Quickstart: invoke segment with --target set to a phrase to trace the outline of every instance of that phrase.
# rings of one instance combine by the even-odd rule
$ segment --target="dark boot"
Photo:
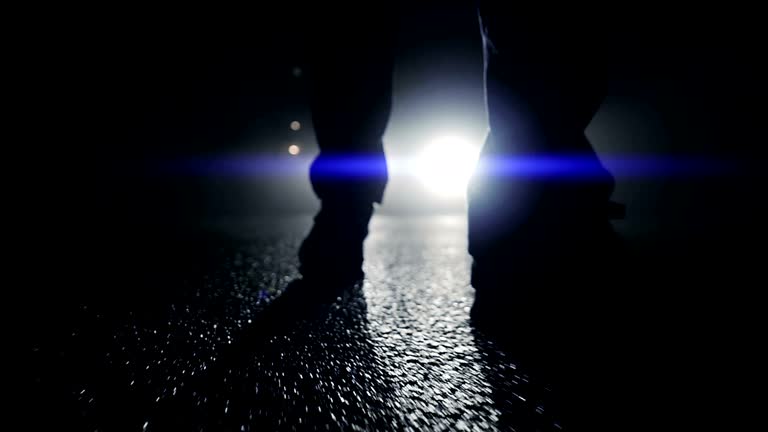
[[[589,303],[598,293],[603,280],[611,280],[621,260],[622,243],[609,220],[623,217],[623,206],[609,201],[614,181],[594,157],[594,176],[584,178],[541,176],[512,176],[502,175],[481,167],[473,179],[468,193],[469,227],[469,251],[473,258],[472,285],[477,292],[471,315],[473,323],[489,331],[541,340],[544,326],[555,326],[579,304]],[[491,137],[485,147],[493,149]]]
[[[314,226],[299,250],[300,271],[304,279],[315,283],[333,285],[348,285],[362,280],[364,274],[362,269],[363,259],[363,243],[368,233],[368,225],[373,212],[373,203],[336,203],[324,201],[321,210],[315,217]]]
[[[609,219],[610,206],[606,200],[600,209],[574,205],[579,201],[565,198],[578,196],[573,189],[563,196],[550,189],[546,206],[543,194],[522,223],[514,227],[481,226],[477,207],[470,207],[472,217],[470,243],[473,253],[472,282],[476,297],[470,313],[471,323],[476,330],[495,341],[519,365],[550,386],[561,409],[566,430],[611,430],[609,419],[617,417],[622,400],[611,377],[623,376],[622,339],[625,318],[620,315],[628,310],[623,300],[629,288],[623,269],[627,260],[622,241],[613,228]],[[478,232],[482,234],[483,243],[478,243]]]

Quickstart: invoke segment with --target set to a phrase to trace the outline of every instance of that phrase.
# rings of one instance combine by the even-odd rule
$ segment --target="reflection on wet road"
[[[297,274],[295,252],[311,221],[310,216],[280,221],[226,222],[213,227],[219,237],[206,263],[187,273],[163,279],[161,289],[176,293],[150,313],[142,312],[140,303],[118,313],[95,305],[81,304],[68,341],[53,354],[50,347],[38,347],[39,355],[55,354],[57,358],[56,378],[42,377],[42,385],[62,385],[85,430],[269,430],[273,429],[416,430],[560,430],[556,411],[548,402],[548,390],[515,366],[514,362],[469,326],[468,315],[474,295],[469,283],[470,258],[467,254],[465,217],[409,217],[375,216],[366,245],[366,279],[362,288],[340,299],[326,314],[285,329],[264,329],[275,334],[266,340],[248,340],[244,330],[261,322],[256,318]],[[232,361],[233,345],[243,358]]]

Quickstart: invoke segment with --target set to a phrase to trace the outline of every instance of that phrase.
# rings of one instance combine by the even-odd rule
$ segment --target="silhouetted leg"
[[[470,251],[476,258],[497,253],[492,249],[507,236],[515,236],[514,242],[522,242],[521,231],[536,234],[532,229],[548,231],[567,222],[581,223],[583,218],[593,218],[595,211],[607,215],[608,200],[613,190],[613,179],[600,163],[583,133],[605,96],[606,76],[606,60],[597,43],[603,38],[597,25],[569,13],[560,18],[540,11],[511,10],[499,2],[481,2],[481,12],[486,48],[486,86],[490,128],[482,159],[487,168],[476,175],[470,194]],[[540,244],[540,238],[532,238],[535,244]]]
[[[503,278],[496,270],[539,269],[551,274],[558,265],[581,266],[574,258],[587,256],[599,248],[594,236],[611,237],[612,231],[609,221],[609,199],[613,189],[613,178],[603,167],[583,133],[605,96],[607,55],[598,44],[606,38],[598,24],[581,18],[581,14],[562,13],[559,17],[549,13],[529,10],[511,11],[500,2],[480,2],[486,50],[486,93],[490,131],[479,166],[469,190],[469,250],[474,259],[473,282],[479,298],[484,291],[501,289],[488,297],[515,296],[515,301],[523,304],[542,291],[512,290],[495,282]]]
[[[322,209],[315,219],[315,225],[300,249],[301,271],[305,279],[314,278],[331,282],[353,281],[362,277],[363,244],[374,203],[381,202],[387,179],[387,170],[382,140],[390,113],[392,84],[392,36],[395,24],[390,6],[380,2],[355,7],[329,8],[324,5],[316,9],[309,44],[312,116],[317,139],[321,152],[312,165],[310,175],[313,188],[322,203]]]
[[[603,305],[612,303],[605,293],[615,286],[615,260],[619,244],[609,220],[609,200],[614,184],[612,176],[604,169],[583,132],[598,109],[606,92],[607,54],[600,46],[611,35],[605,35],[596,12],[558,10],[560,17],[548,11],[512,10],[505,3],[482,1],[480,11],[486,45],[486,85],[490,132],[482,154],[482,162],[469,190],[469,246],[473,259],[472,283],[477,297],[471,314],[475,324],[512,338],[515,348],[557,378],[565,395],[583,391],[584,397],[574,406],[575,398],[566,397],[564,404],[590,413],[588,389],[600,379],[590,372],[603,359],[595,354],[606,327]]]

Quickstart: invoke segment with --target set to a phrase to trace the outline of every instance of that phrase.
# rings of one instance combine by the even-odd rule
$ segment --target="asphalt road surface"
[[[519,365],[508,352],[469,326],[469,311],[475,295],[469,281],[471,260],[466,251],[466,217],[455,216],[403,217],[375,215],[366,244],[365,280],[360,288],[346,294],[328,309],[280,328],[260,318],[297,274],[296,249],[312,223],[310,215],[280,219],[226,220],[208,226],[204,260],[187,259],[190,251],[160,253],[159,271],[125,281],[133,266],[126,261],[124,274],[113,274],[113,282],[123,281],[124,291],[111,291],[109,301],[97,302],[87,298],[77,304],[77,312],[54,330],[60,337],[33,347],[36,369],[34,390],[44,394],[84,430],[380,430],[572,430],[562,423],[560,405],[546,382]],[[115,290],[106,279],[102,290]],[[254,332],[268,337],[253,338]]]

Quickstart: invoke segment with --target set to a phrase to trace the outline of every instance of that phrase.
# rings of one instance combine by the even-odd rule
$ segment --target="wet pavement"
[[[458,216],[406,217],[375,215],[366,245],[366,278],[361,287],[349,291],[321,313],[281,328],[261,318],[297,273],[296,250],[311,224],[310,215],[279,220],[224,221],[208,227],[215,240],[208,240],[205,262],[150,279],[151,287],[135,287],[144,297],[131,301],[128,295],[107,305],[81,301],[73,318],[57,329],[65,340],[33,347],[37,362],[54,361],[37,369],[36,388],[49,393],[83,430],[353,430],[572,430],[562,425],[558,405],[547,383],[522,368],[511,356],[469,325],[469,311],[475,294],[469,283],[471,259],[466,252],[466,218]]]

